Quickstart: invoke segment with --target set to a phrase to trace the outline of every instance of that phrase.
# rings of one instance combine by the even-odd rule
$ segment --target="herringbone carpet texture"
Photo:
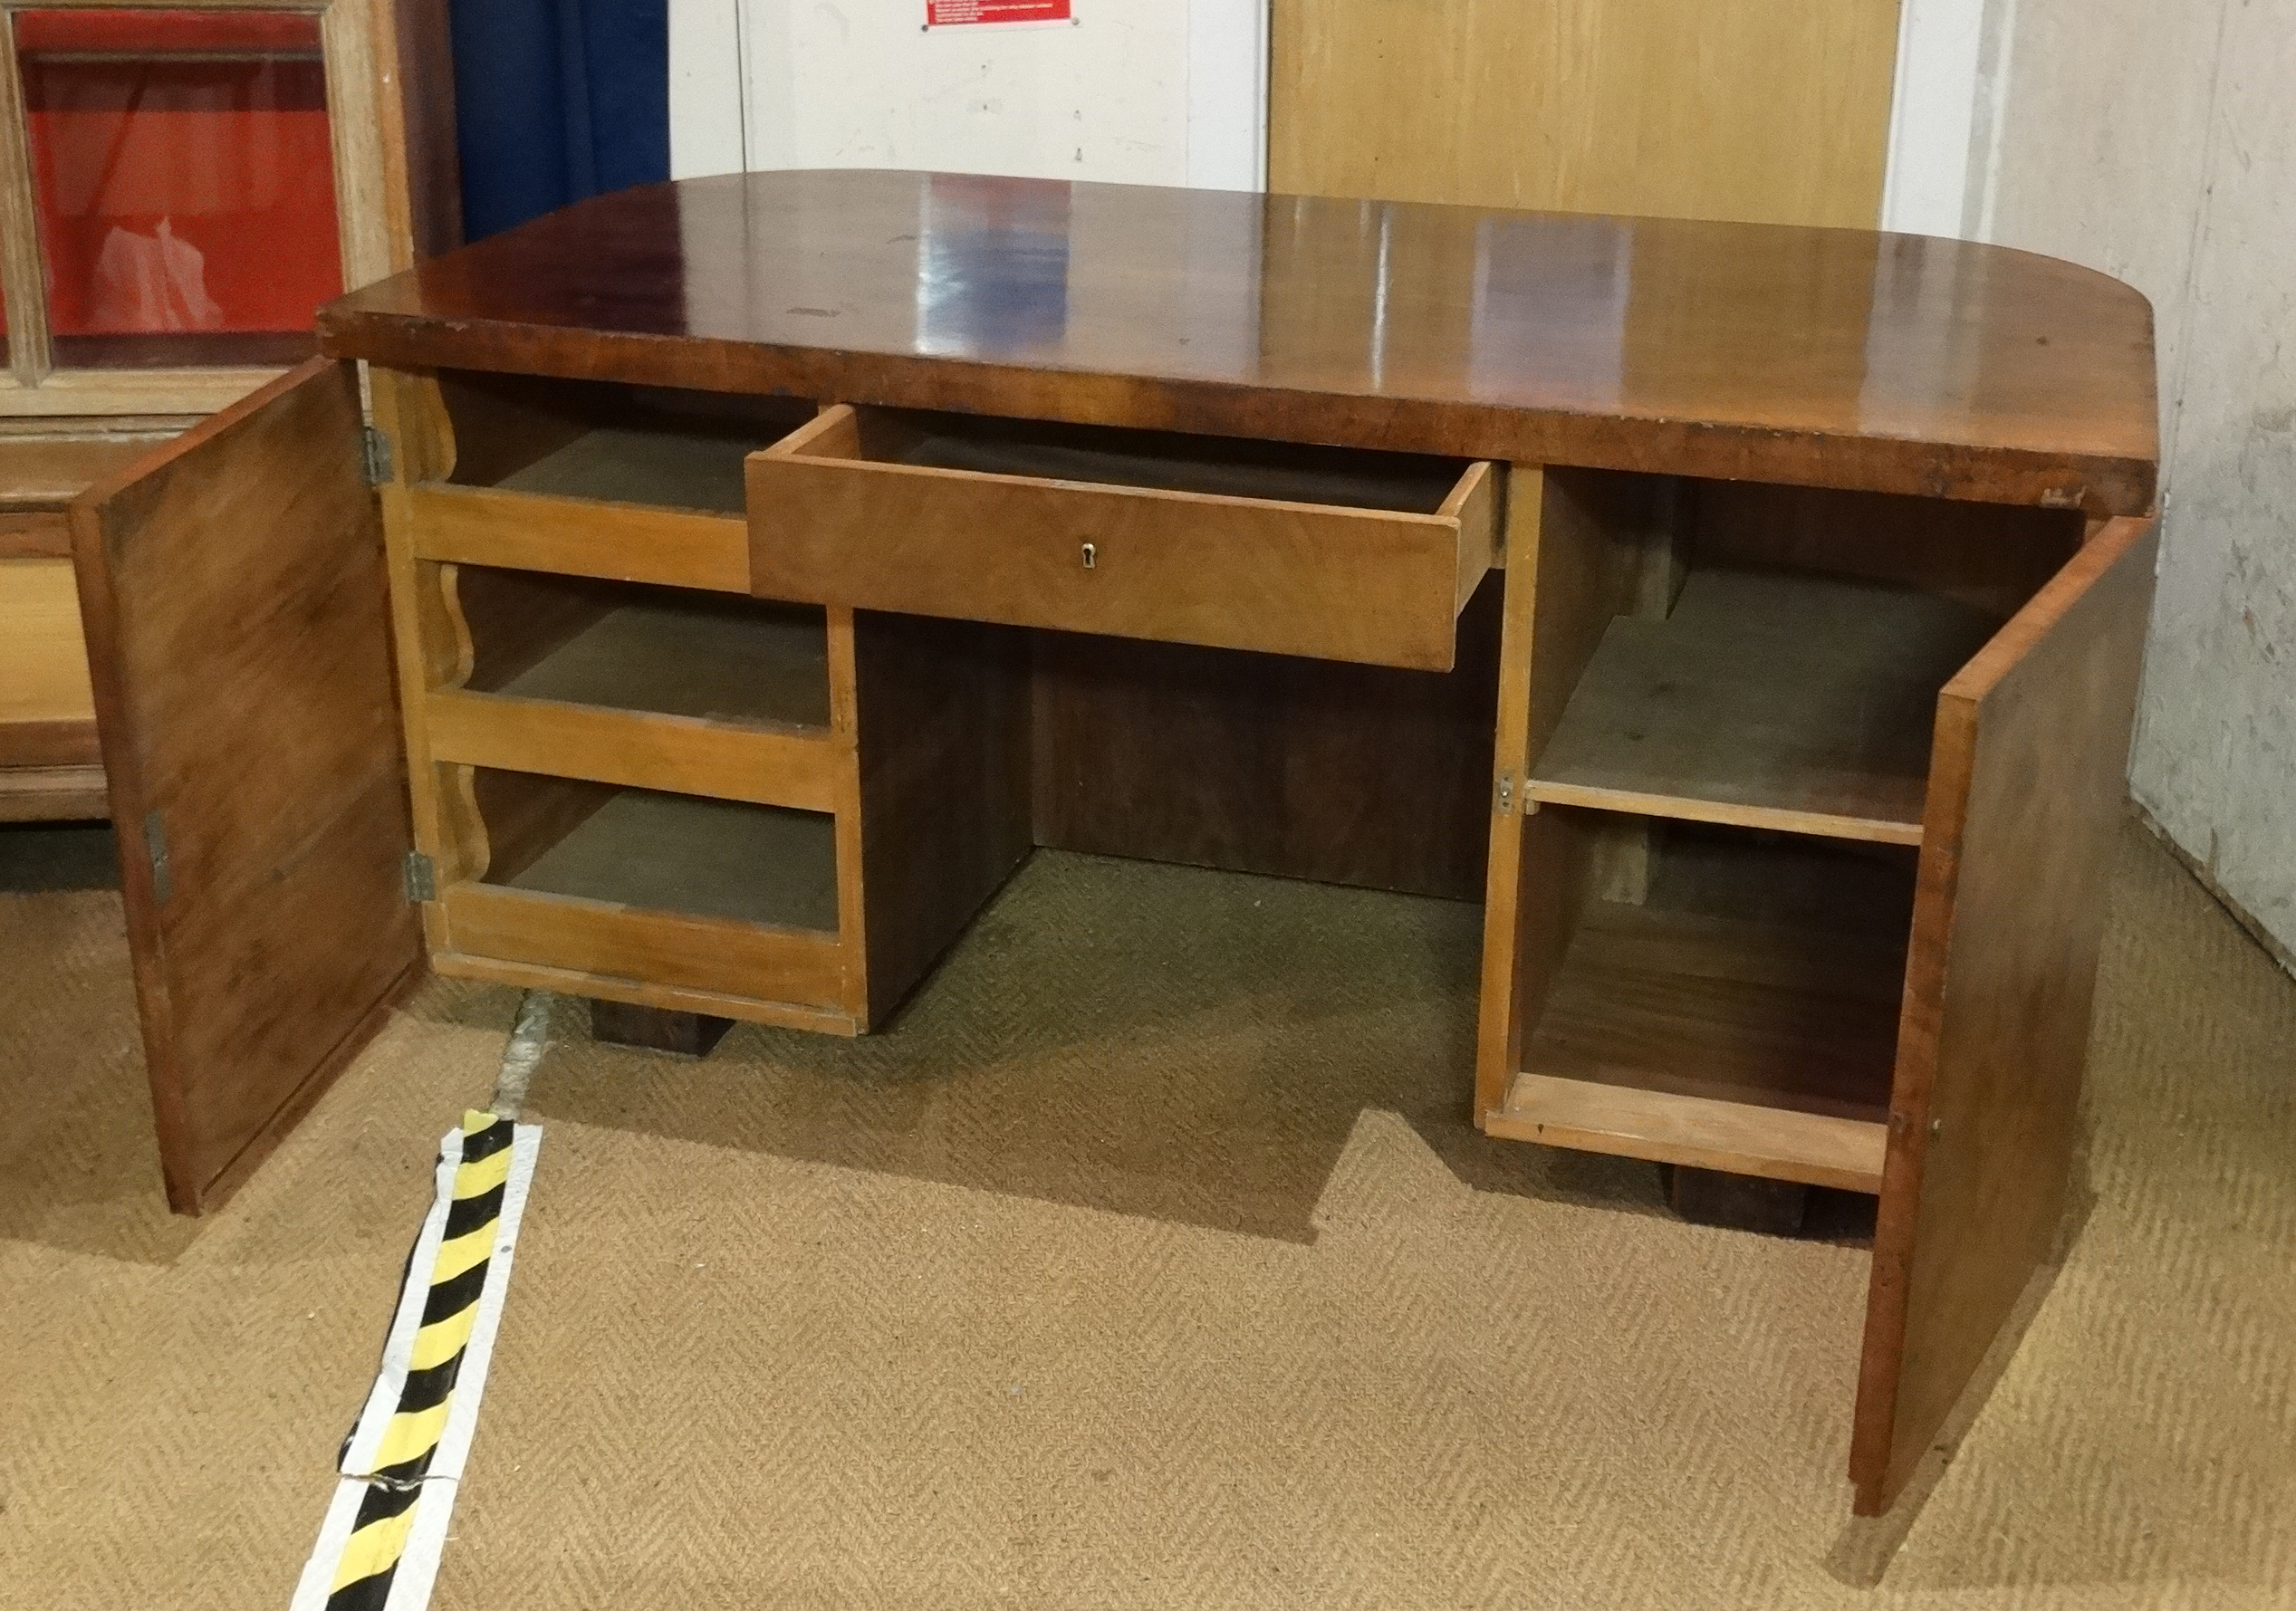
[[[2022,1349],[1877,1590],[1830,1572],[1848,1507],[1843,1472],[1867,1255],[1845,1238],[1785,1242],[1687,1226],[1661,1213],[1649,1167],[1483,1141],[1460,1123],[1476,932],[1470,908],[1154,866],[1040,855],[889,1034],[854,1046],[743,1027],[698,1064],[596,1046],[570,1002],[530,1094],[546,1138],[480,1429],[436,1603],[444,1607],[2267,1607],[2296,1605],[2296,989],[2161,852],[2133,831],[2123,849],[2090,1089],[2087,1222]],[[8,1607],[283,1606],[329,1493],[334,1449],[364,1390],[440,1130],[488,1093],[515,1002],[512,992],[433,983],[224,1212],[195,1224],[161,1206],[116,898],[82,892],[0,897],[0,1599]]]

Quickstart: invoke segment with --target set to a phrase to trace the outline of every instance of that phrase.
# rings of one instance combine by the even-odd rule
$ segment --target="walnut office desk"
[[[762,174],[642,188],[584,204],[346,297],[322,314],[323,358],[91,492],[72,514],[169,1192],[194,1210],[241,1179],[425,966],[618,1003],[853,1033],[879,1024],[1036,844],[1484,900],[1479,1051],[1458,1092],[1490,1134],[1880,1194],[1851,1471],[1867,1512],[1901,1488],[2049,1248],[2062,1204],[2151,571],[2157,427],[2149,309],[2133,291],[2062,263],[1914,237],[907,174]]]

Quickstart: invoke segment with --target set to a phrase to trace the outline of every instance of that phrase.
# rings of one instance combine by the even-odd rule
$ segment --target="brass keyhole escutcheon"
[[[1081,547],[1081,556],[1082,568],[1089,571],[1096,568],[1097,557],[1097,545],[1090,542],[1084,542]]]

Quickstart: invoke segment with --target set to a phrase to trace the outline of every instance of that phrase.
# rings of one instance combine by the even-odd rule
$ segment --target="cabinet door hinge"
[[[1514,781],[1512,772],[1502,772],[1497,782],[1495,803],[1497,813],[1503,816],[1511,813],[1513,807]]]
[[[152,899],[155,905],[164,905],[172,894],[172,876],[169,854],[160,814],[155,810],[148,813],[143,825],[143,838],[151,869]]]
[[[362,427],[361,437],[362,473],[367,485],[379,487],[391,479],[393,473],[393,455],[390,438],[378,427],[368,426]]]
[[[418,851],[407,853],[403,866],[403,879],[406,897],[409,903],[418,904],[437,899],[435,865],[430,857]]]

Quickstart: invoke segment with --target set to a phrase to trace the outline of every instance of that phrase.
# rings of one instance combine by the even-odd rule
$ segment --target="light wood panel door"
[[[1871,228],[1878,218],[1900,0],[1273,0],[1271,50],[1270,187],[1273,192]]]
[[[162,1163],[171,1205],[195,1213],[215,1203],[247,1174],[369,1038],[421,966],[421,933],[402,886],[409,815],[394,695],[380,519],[360,469],[360,401],[353,366],[312,360],[179,438],[157,457],[91,487],[72,507],[73,538]]]
[[[1883,1178],[1851,1468],[1860,1513],[1878,1514],[1897,1496],[1946,1421],[2054,1242],[2067,1198],[2114,838],[2127,801],[2126,763],[2154,579],[2155,522],[2111,521],[1941,692]]]

